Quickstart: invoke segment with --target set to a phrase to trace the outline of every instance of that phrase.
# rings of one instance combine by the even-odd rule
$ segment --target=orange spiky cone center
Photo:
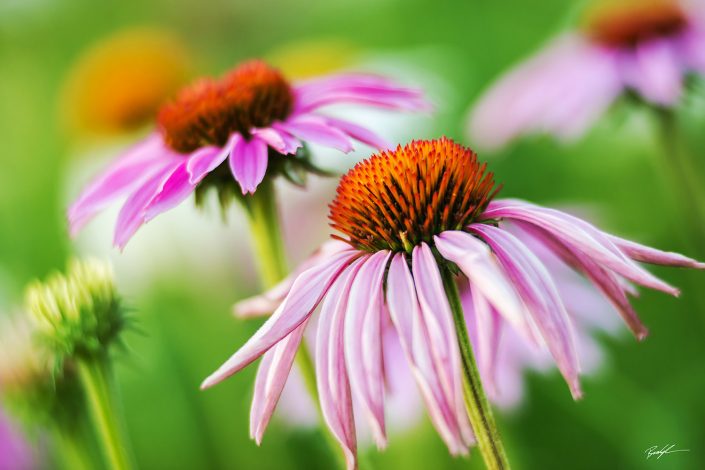
[[[412,142],[395,150],[383,151],[358,164],[341,179],[336,197],[330,206],[330,225],[348,238],[337,237],[362,250],[374,252],[385,249],[408,252],[422,241],[433,243],[433,236],[447,230],[459,230],[478,218],[499,189],[495,187],[492,173],[486,171],[486,164],[480,164],[474,152],[446,138],[436,140]]]
[[[633,47],[641,42],[654,38],[671,36],[680,32],[687,26],[688,21],[684,11],[675,0],[628,0],[618,1],[612,0],[600,5],[587,14],[585,24],[585,30],[588,36],[595,42],[611,46],[624,47]]]
[[[233,132],[237,132],[248,138],[251,129],[266,127],[279,120],[284,120],[292,112],[294,97],[290,85],[278,70],[259,60],[254,60],[243,63],[220,79],[202,79],[181,91],[173,101],[163,106],[158,117],[158,124],[167,145],[178,152],[188,153],[206,145],[223,146]]]

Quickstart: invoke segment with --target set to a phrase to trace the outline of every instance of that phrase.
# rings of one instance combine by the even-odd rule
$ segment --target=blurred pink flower
[[[702,2],[687,3],[675,0],[631,0],[616,2],[605,2],[589,16],[582,30],[566,33],[556,38],[538,55],[527,60],[505,75],[480,98],[471,113],[469,132],[474,142],[485,148],[499,148],[514,138],[531,133],[548,133],[567,140],[580,136],[625,91],[635,92],[641,99],[655,106],[673,107],[681,96],[686,75],[690,73],[705,74],[705,9]]]
[[[350,469],[356,467],[356,436],[352,397],[359,403],[379,448],[386,445],[384,337],[388,327],[395,330],[433,423],[452,454],[464,454],[474,440],[464,406],[459,353],[451,310],[442,281],[443,272],[457,272],[455,279],[464,289],[470,329],[474,331],[477,355],[486,380],[490,383],[502,365],[496,361],[501,329],[512,330],[531,344],[545,346],[568,383],[574,397],[580,397],[579,368],[573,329],[586,325],[569,315],[552,274],[530,247],[538,243],[587,277],[610,300],[640,339],[647,333],[628,302],[627,294],[634,292],[628,281],[675,295],[679,291],[644,270],[633,260],[675,266],[705,268],[702,264],[678,254],[663,252],[606,234],[586,222],[564,213],[515,200],[492,200],[496,193],[492,176],[471,151],[447,139],[418,141],[363,161],[342,178],[330,210],[331,226],[346,236],[326,245],[319,254],[308,261],[289,286],[283,283],[262,300],[239,305],[243,313],[280,304],[260,329],[231,357],[201,385],[205,388],[215,385],[262,356],[256,382],[250,426],[260,438],[273,413],[306,328],[319,304],[315,356],[318,391],[325,421],[343,448]],[[512,221],[514,229],[506,229],[505,222]]]
[[[357,140],[378,149],[386,148],[390,145],[373,131],[348,121],[319,114],[319,109],[331,104],[352,103],[394,110],[415,110],[429,109],[420,91],[402,87],[381,76],[355,74],[333,75],[291,85],[280,72],[261,61],[250,61],[240,65],[220,80],[204,79],[183,90],[174,101],[164,106],[158,117],[159,130],[129,150],[83,191],[68,211],[71,233],[75,235],[87,221],[114,201],[127,197],[117,220],[114,238],[115,245],[122,248],[142,224],[183,201],[201,184],[209,182],[219,184],[232,178],[239,184],[243,194],[254,193],[267,171],[271,150],[276,154],[294,155],[305,141],[337,149],[347,153],[353,149],[352,140]]]
[[[35,468],[30,447],[0,410],[0,469],[17,470],[27,470]]]

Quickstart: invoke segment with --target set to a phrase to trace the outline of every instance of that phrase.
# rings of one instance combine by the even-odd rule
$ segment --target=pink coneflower
[[[544,132],[566,139],[578,137],[624,92],[633,92],[642,100],[656,107],[673,107],[679,100],[683,92],[685,77],[691,73],[705,75],[705,14],[702,3],[687,3],[675,0],[629,0],[602,2],[587,14],[582,29],[564,34],[553,40],[543,52],[521,64],[502,78],[481,98],[473,111],[470,124],[470,133],[475,141],[487,148],[500,147],[519,135]]]
[[[291,85],[280,72],[262,61],[254,60],[240,65],[220,79],[202,79],[179,93],[175,100],[165,105],[158,115],[158,130],[128,151],[112,165],[85,190],[69,209],[68,215],[72,234],[76,233],[90,218],[114,201],[127,195],[115,227],[114,244],[122,248],[142,224],[183,201],[200,185],[227,186],[235,179],[243,194],[253,194],[276,158],[297,153],[305,141],[350,152],[353,139],[377,148],[385,148],[389,145],[373,131],[344,120],[325,116],[319,113],[320,108],[337,103],[354,103],[395,110],[420,110],[427,106],[419,91],[402,87],[385,78],[369,75],[335,75]]]
[[[251,339],[202,384],[204,388],[215,385],[263,355],[254,401],[265,405],[253,413],[253,421],[267,422],[283,386],[306,327],[319,303],[315,358],[320,404],[327,424],[344,449],[349,468],[356,467],[356,438],[352,407],[353,395],[360,403],[379,446],[385,445],[383,335],[385,322],[393,324],[436,429],[453,454],[463,454],[476,439],[489,468],[505,468],[506,460],[470,348],[458,285],[466,285],[475,303],[471,313],[477,321],[500,319],[526,340],[546,345],[576,399],[580,396],[579,367],[573,337],[573,326],[551,273],[528,246],[537,240],[583,274],[615,305],[639,339],[647,333],[629,304],[627,294],[634,292],[631,282],[677,295],[679,291],[642,269],[634,260],[667,265],[703,268],[702,264],[677,254],[663,252],[612,236],[571,215],[516,200],[493,200],[497,192],[493,178],[473,152],[445,138],[432,141],[417,141],[392,151],[383,151],[360,163],[342,178],[330,211],[331,226],[343,234],[333,236],[343,242],[313,261],[292,283],[282,303]],[[474,330],[486,343],[489,352],[496,350],[496,338],[480,325]],[[522,229],[520,236],[505,228],[508,221]]]

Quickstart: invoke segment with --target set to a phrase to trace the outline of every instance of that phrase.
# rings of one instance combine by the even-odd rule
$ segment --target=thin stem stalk
[[[108,364],[103,360],[95,358],[88,358],[77,361],[79,376],[85,391],[88,408],[106,459],[107,466],[114,470],[127,470],[132,468],[127,442],[122,433],[122,429],[117,410],[116,401],[112,390]]]
[[[510,467],[489,402],[482,386],[478,367],[474,358],[463,311],[454,277],[450,270],[446,268],[441,268],[443,285],[451,307],[461,356],[464,388],[464,396],[469,419],[486,466],[490,470],[508,470]]]

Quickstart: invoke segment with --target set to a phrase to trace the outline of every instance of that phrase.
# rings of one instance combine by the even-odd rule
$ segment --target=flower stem
[[[278,214],[275,189],[271,178],[265,178],[255,193],[244,199],[253,241],[260,269],[260,277],[265,288],[271,288],[288,275],[288,269]],[[303,377],[307,389],[317,409],[321,423],[325,422],[320,407],[313,359],[304,339],[300,345],[296,358],[298,367]],[[325,426],[321,426],[332,455],[336,456],[340,467],[345,468],[344,460],[336,440]]]
[[[668,175],[674,188],[674,193],[678,195],[682,206],[684,220],[696,231],[695,238],[700,245],[705,234],[705,188],[699,178],[698,167],[693,160],[693,156],[688,152],[682,143],[675,114],[671,109],[657,108],[656,112],[659,121],[664,152],[662,152],[664,170]],[[702,249],[702,245],[697,248]]]
[[[285,251],[279,224],[275,190],[271,178],[265,178],[257,189],[255,193],[249,196],[245,196],[245,205],[257,259],[261,280],[266,288],[271,288],[284,278],[288,273]]]
[[[105,360],[93,358],[88,358],[77,361],[79,376],[85,391],[89,410],[109,468],[116,470],[126,470],[132,468],[126,441],[123,436],[116,408],[116,402],[110,382],[109,366]]]
[[[483,389],[478,368],[473,353],[468,333],[464,315],[453,273],[449,269],[444,267],[441,271],[445,291],[451,307],[461,356],[464,387],[464,394],[466,406],[471,425],[478,443],[479,448],[488,470],[509,469],[510,467],[487,397]]]

